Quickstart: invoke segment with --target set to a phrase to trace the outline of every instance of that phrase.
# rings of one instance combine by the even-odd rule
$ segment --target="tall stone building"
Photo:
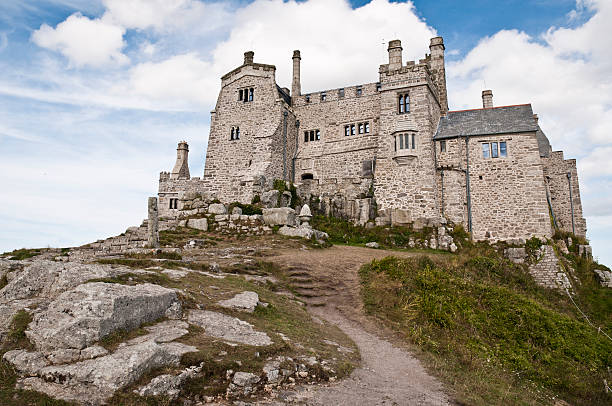
[[[160,215],[171,217],[181,207],[181,193],[192,192],[207,193],[224,202],[250,202],[270,189],[275,178],[293,182],[305,201],[316,201],[328,212],[348,217],[359,223],[412,225],[437,224],[442,218],[464,225],[476,239],[496,241],[551,236],[554,226],[584,236],[587,228],[582,212],[575,160],[565,160],[562,152],[553,152],[529,104],[494,107],[492,91],[483,90],[483,108],[449,112],[446,86],[443,38],[431,38],[429,54],[419,61],[403,62],[400,40],[389,41],[389,63],[380,66],[377,82],[301,94],[300,51],[293,52],[293,73],[291,90],[276,85],[275,66],[254,62],[254,52],[245,52],[243,64],[222,77],[221,89],[215,108],[211,113],[211,128],[203,178],[190,178],[187,163],[188,146],[184,143],[179,144],[177,162],[172,173],[161,172],[159,189]]]

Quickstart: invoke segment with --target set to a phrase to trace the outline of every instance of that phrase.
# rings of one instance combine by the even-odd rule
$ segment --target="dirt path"
[[[406,257],[414,255],[410,253],[369,249],[358,247],[336,246],[323,250],[288,250],[266,259],[288,267],[295,280],[296,290],[303,292],[312,314],[338,326],[358,345],[362,358],[362,365],[353,372],[349,378],[328,386],[307,388],[282,396],[284,401],[313,405],[447,405],[452,403],[444,393],[441,384],[427,373],[417,359],[404,349],[391,343],[393,339],[391,333],[382,329],[365,315],[360,299],[358,270],[364,263],[390,255]]]

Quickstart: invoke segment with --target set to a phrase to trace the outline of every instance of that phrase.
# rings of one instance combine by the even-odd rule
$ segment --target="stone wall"
[[[535,263],[529,266],[529,272],[533,277],[537,284],[545,287],[571,291],[571,284],[567,275],[560,266],[559,261],[552,246],[548,245],[544,245],[539,251],[538,258]]]
[[[535,133],[522,133],[488,136],[470,137],[469,144],[470,187],[473,237],[477,240],[525,240],[532,237],[547,238],[552,235],[544,182],[544,176]],[[467,230],[467,201],[465,183],[466,158],[465,153],[466,144],[464,139],[446,140],[446,152],[437,152],[438,165],[445,176],[444,203],[444,214],[454,221],[462,219]],[[507,157],[492,158],[484,159],[482,152],[482,143],[506,141],[507,149]],[[465,202],[465,211],[459,202]],[[450,176],[455,182],[448,180]]]
[[[551,154],[549,158],[542,158],[544,173],[553,212],[557,225],[563,231],[573,232],[572,225],[572,204],[573,202],[574,226],[576,235],[586,237],[586,221],[583,216],[578,178],[576,166],[576,161],[572,159],[565,160],[562,151],[556,151]],[[570,186],[572,196],[570,201]],[[569,172],[570,178],[567,177]]]

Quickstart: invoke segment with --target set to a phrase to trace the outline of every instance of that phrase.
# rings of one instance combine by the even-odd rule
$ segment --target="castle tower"
[[[400,69],[402,66],[402,49],[400,40],[393,40],[389,42],[388,49],[389,60],[388,71],[392,71]]]
[[[487,109],[488,108],[493,108],[493,95],[492,90],[483,90],[482,93],[483,108]]]
[[[188,163],[188,156],[189,148],[187,142],[183,141],[178,143],[177,154],[177,159],[174,167],[170,175],[170,179],[190,179],[190,175]]]
[[[448,110],[448,101],[446,84],[444,52],[445,48],[442,37],[435,37],[430,39],[430,53],[431,53],[429,65],[435,80],[439,93],[439,99],[441,107],[441,114],[445,115]]]
[[[299,50],[294,50],[292,59],[293,61],[293,74],[292,83],[291,96],[296,97],[301,95],[300,69],[300,64],[301,58]]]

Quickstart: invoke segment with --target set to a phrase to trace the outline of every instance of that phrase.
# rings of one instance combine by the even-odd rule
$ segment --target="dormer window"
[[[410,111],[410,98],[408,93],[403,93],[405,94],[400,94],[398,97],[398,110],[400,114],[409,113]]]

